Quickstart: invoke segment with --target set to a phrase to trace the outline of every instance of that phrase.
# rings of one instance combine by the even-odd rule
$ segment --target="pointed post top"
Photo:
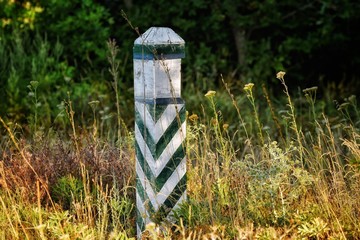
[[[166,27],[151,27],[144,33],[134,41],[134,47],[133,49],[134,59],[148,59],[146,60],[163,58],[168,59],[180,59],[185,57],[185,41],[177,34],[171,29]]]
[[[170,28],[166,27],[152,27],[148,29],[148,30],[135,40],[134,44],[137,45],[164,45],[185,44],[185,41],[177,34]]]

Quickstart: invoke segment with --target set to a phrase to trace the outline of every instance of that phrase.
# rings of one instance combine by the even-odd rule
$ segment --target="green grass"
[[[206,94],[185,88],[182,92],[188,108],[187,130],[188,200],[175,211],[173,223],[161,226],[149,225],[144,236],[153,239],[360,239],[360,150],[359,115],[355,96],[350,96],[341,104],[334,106],[330,92],[322,88],[324,99],[316,97],[317,88],[308,88],[299,93],[292,93],[286,85],[284,73],[278,73],[278,87],[284,90],[283,96],[276,96],[261,85],[245,84],[243,89],[234,90],[225,83],[216,91],[210,91]],[[81,113],[70,91],[61,103],[62,114],[62,124],[55,124],[59,117],[53,118],[54,125],[49,124],[49,117],[44,120],[40,103],[44,94],[41,77],[38,82],[30,82],[29,89],[33,94],[27,124],[17,125],[16,111],[9,115],[0,116],[0,158],[0,239],[127,239],[135,237],[135,170],[133,129],[127,127],[133,120],[132,113],[121,107],[124,94],[117,71],[116,50],[115,43],[109,43],[113,91],[108,91],[104,99],[113,99],[118,107],[110,106],[111,101],[102,102],[87,95],[81,102],[88,101],[88,110]],[[109,123],[106,108],[115,110]]]

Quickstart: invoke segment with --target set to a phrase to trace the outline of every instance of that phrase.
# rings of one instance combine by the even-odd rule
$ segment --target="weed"
[[[284,79],[285,72],[279,72],[277,76],[285,94],[272,103],[273,95],[263,90],[267,102],[256,98],[256,86],[247,83],[237,95],[224,81],[225,90],[210,91],[205,94],[197,92],[189,97],[186,147],[187,159],[188,198],[173,213],[174,224],[148,225],[144,236],[153,239],[293,239],[299,238],[318,239],[356,239],[360,237],[360,154],[359,111],[355,96],[348,97],[344,103],[338,105],[338,111],[332,110],[330,116],[325,110],[331,107],[318,107],[323,100],[319,99],[316,88],[308,88],[303,91],[309,107],[302,110],[300,98],[290,94]],[[116,114],[111,111],[110,96],[90,98],[88,94],[80,102],[86,102],[87,110],[79,111],[77,98],[95,87],[81,83],[81,90],[69,91],[71,84],[61,91],[65,101],[51,100],[58,104],[62,113],[54,122],[54,129],[47,129],[44,123],[48,102],[43,96],[48,93],[47,84],[52,84],[55,78],[49,78],[48,69],[58,73],[59,68],[42,68],[41,62],[47,59],[46,50],[50,48],[44,42],[38,50],[39,62],[34,62],[32,66],[32,76],[27,83],[31,101],[26,117],[32,115],[27,125],[18,125],[19,112],[25,105],[18,101],[21,95],[16,86],[24,75],[27,61],[15,61],[9,69],[6,88],[11,102],[6,119],[0,117],[1,126],[0,153],[0,235],[7,239],[128,239],[135,236],[135,169],[133,143],[133,133],[126,127],[133,117],[121,110],[122,96],[118,73],[120,64],[116,59],[117,49],[114,42],[109,42],[111,71],[116,101]],[[12,58],[26,54],[21,42],[17,39],[19,45]],[[63,72],[69,79],[73,76],[69,67],[66,63]],[[24,132],[32,133],[30,138]],[[283,118],[276,117],[279,112]],[[111,122],[114,115],[117,119]]]

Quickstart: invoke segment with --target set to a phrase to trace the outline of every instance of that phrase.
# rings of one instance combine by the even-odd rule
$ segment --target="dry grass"
[[[188,200],[175,211],[173,224],[161,226],[149,225],[143,237],[150,239],[353,239],[360,238],[360,135],[356,119],[349,119],[351,114],[331,120],[324,112],[317,112],[315,100],[311,102],[309,120],[304,125],[296,113],[298,109],[288,91],[284,91],[288,109],[281,108],[272,102],[270,93],[266,95],[267,110],[260,108],[254,91],[257,86],[245,90],[245,94],[250,95],[250,103],[246,103],[247,97],[236,98],[226,85],[226,93],[212,91],[203,97],[202,111],[188,115],[187,134],[188,182]],[[111,145],[98,137],[96,120],[89,132],[78,130],[71,114],[71,101],[68,110],[72,135],[67,140],[53,134],[40,138],[27,140],[12,127],[3,122],[1,130],[5,133],[1,140],[0,183],[0,234],[3,239],[127,239],[135,236],[134,165],[133,134],[125,129],[121,144]],[[224,103],[232,103],[237,117],[233,122],[220,112]],[[269,111],[272,118],[262,118],[261,111]],[[263,126],[274,126],[274,130],[267,129]],[[279,109],[286,114],[278,116]]]

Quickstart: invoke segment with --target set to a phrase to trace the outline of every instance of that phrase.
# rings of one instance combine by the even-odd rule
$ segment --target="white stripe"
[[[173,208],[174,209],[175,209],[179,208],[179,204],[180,204],[185,201],[186,201],[187,197],[187,190],[185,190],[183,194],[179,199]]]
[[[153,206],[155,211],[157,211],[159,207],[159,205],[157,202],[156,198],[156,194],[151,185],[148,179],[140,166],[138,161],[136,162],[137,166],[137,173],[140,180],[141,184],[147,195],[150,201]]]
[[[171,211],[167,216],[167,219],[170,220],[171,220],[171,218],[173,215],[173,210],[175,210],[180,207],[179,205],[187,199],[187,191],[185,190],[183,194],[179,199]]]
[[[151,136],[156,144],[162,136],[165,131],[170,125],[177,116],[178,114],[178,110],[180,110],[184,104],[169,104],[164,111],[161,116],[156,123],[154,122],[153,118],[144,103],[135,102],[135,106],[137,109],[143,122],[145,123],[146,121],[146,126]]]
[[[184,122],[181,127],[173,137],[168,144],[159,157],[155,162],[156,166],[155,167],[156,171],[155,176],[157,177],[161,172],[174,154],[179,147],[183,142],[185,138],[186,134],[186,122]]]
[[[141,239],[142,233],[142,232],[139,226],[137,225],[139,224],[136,224],[137,230],[137,239]]]
[[[159,208],[166,200],[174,189],[178,183],[186,173],[186,157],[184,157],[181,162],[165,183],[161,190],[157,193],[150,184],[148,179],[142,170],[138,161],[136,161],[136,169],[140,182],[154,208],[156,212]]]
[[[135,125],[135,138],[137,142],[141,152],[144,158],[144,162],[145,160],[148,164],[153,174],[156,172],[156,162],[152,155],[152,154],[147,144],[143,138],[142,134],[141,133],[136,123]]]
[[[181,162],[177,167],[176,169],[168,179],[157,195],[157,202],[161,205],[164,203],[174,189],[178,183],[186,173],[186,157],[184,157]]]
[[[146,210],[144,205],[146,204],[142,202],[141,198],[137,192],[136,193],[136,200],[137,208],[141,215],[141,219],[142,218],[145,225],[150,221],[149,214],[147,210]]]
[[[142,134],[141,133],[136,123],[135,126],[135,138],[137,142],[141,152],[145,160],[148,164],[154,176],[154,177],[158,177],[159,175],[171,158],[182,143],[185,138],[186,134],[186,122],[184,122],[181,127],[173,137],[165,148],[162,153],[157,160],[154,159],[148,146],[143,138]]]

